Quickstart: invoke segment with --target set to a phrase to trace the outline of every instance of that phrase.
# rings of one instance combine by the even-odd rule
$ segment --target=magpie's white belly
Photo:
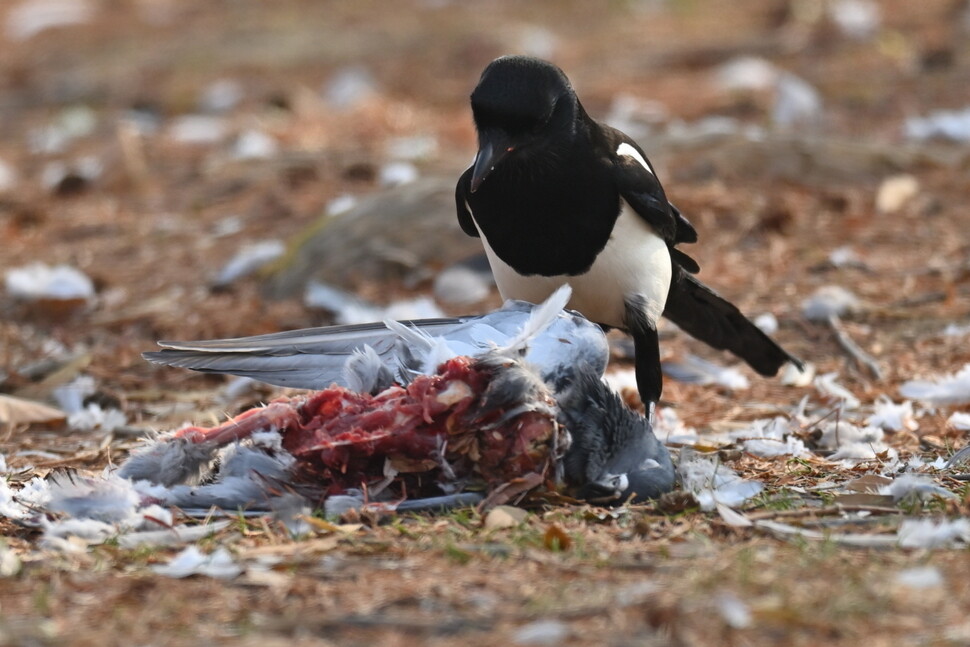
[[[569,306],[591,320],[599,323],[622,328],[626,327],[625,303],[630,298],[639,295],[644,305],[644,315],[655,326],[664,309],[672,275],[670,255],[666,244],[645,221],[624,202],[609,241],[586,273],[579,275],[537,276],[523,276],[501,260],[493,250],[479,227],[479,232],[498,287],[502,297],[540,303],[562,284],[569,283],[573,291]]]

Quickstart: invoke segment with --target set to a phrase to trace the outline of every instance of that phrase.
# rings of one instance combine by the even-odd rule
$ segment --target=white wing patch
[[[637,161],[649,172],[655,175],[653,170],[641,154],[631,145],[625,142],[620,144],[616,151],[617,156],[618,155],[628,156],[633,158]]]

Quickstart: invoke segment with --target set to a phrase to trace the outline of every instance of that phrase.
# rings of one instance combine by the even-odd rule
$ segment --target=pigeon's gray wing
[[[318,390],[329,387],[334,383],[344,385],[344,366],[355,350],[369,345],[388,365],[396,365],[396,343],[398,336],[381,323],[312,328],[241,338],[184,342],[160,341],[163,350],[143,353],[143,357],[154,363],[206,372],[237,375],[280,386]],[[474,317],[418,320],[403,322],[407,325],[419,327],[433,335],[446,335]]]
[[[431,351],[405,336],[388,328],[384,322],[297,330],[242,338],[187,342],[161,341],[162,350],[142,354],[150,362],[210,373],[222,373],[248,377],[271,384],[295,388],[322,389],[335,384],[360,387],[348,381],[345,368],[355,352],[369,346],[394,376],[400,374],[402,368],[413,369],[427,364],[424,354]],[[523,346],[526,360],[535,366],[556,392],[570,383],[577,364],[590,365],[602,375],[608,362],[609,348],[603,330],[577,313],[559,310],[549,324],[534,333]],[[525,302],[509,300],[499,309],[486,315],[404,321],[399,323],[419,331],[424,338],[443,341],[452,355],[479,355],[496,347],[504,347],[520,338],[537,306]],[[441,352],[440,344],[433,344],[435,352]]]

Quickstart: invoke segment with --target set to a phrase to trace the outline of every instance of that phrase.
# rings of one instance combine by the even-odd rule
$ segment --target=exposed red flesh
[[[283,439],[283,447],[297,458],[299,478],[317,483],[331,494],[382,479],[386,460],[400,473],[411,497],[444,476],[476,480],[490,488],[529,473],[542,472],[548,462],[556,425],[549,398],[535,404],[543,410],[522,412],[503,419],[510,412],[483,408],[483,398],[492,375],[476,366],[474,358],[458,357],[443,363],[436,375],[418,377],[406,387],[392,387],[377,395],[361,394],[336,386],[299,398],[280,398],[259,409],[248,411],[221,425],[211,428],[188,427],[175,434],[199,442],[223,444],[242,439],[261,429],[278,429]]]

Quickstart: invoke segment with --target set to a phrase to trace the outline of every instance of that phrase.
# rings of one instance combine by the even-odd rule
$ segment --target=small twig
[[[808,507],[791,510],[767,511],[762,512],[746,513],[747,518],[752,521],[759,521],[780,518],[797,518],[815,516],[827,516],[849,512],[868,512],[886,514],[899,514],[903,512],[893,507],[866,505],[850,505],[837,504],[833,505],[815,508]]]
[[[846,330],[842,326],[838,316],[833,314],[828,317],[827,321],[829,326],[835,335],[836,339],[840,346],[858,366],[867,370],[875,380],[882,380],[882,370],[877,361],[877,360],[863,350],[853,341]]]

